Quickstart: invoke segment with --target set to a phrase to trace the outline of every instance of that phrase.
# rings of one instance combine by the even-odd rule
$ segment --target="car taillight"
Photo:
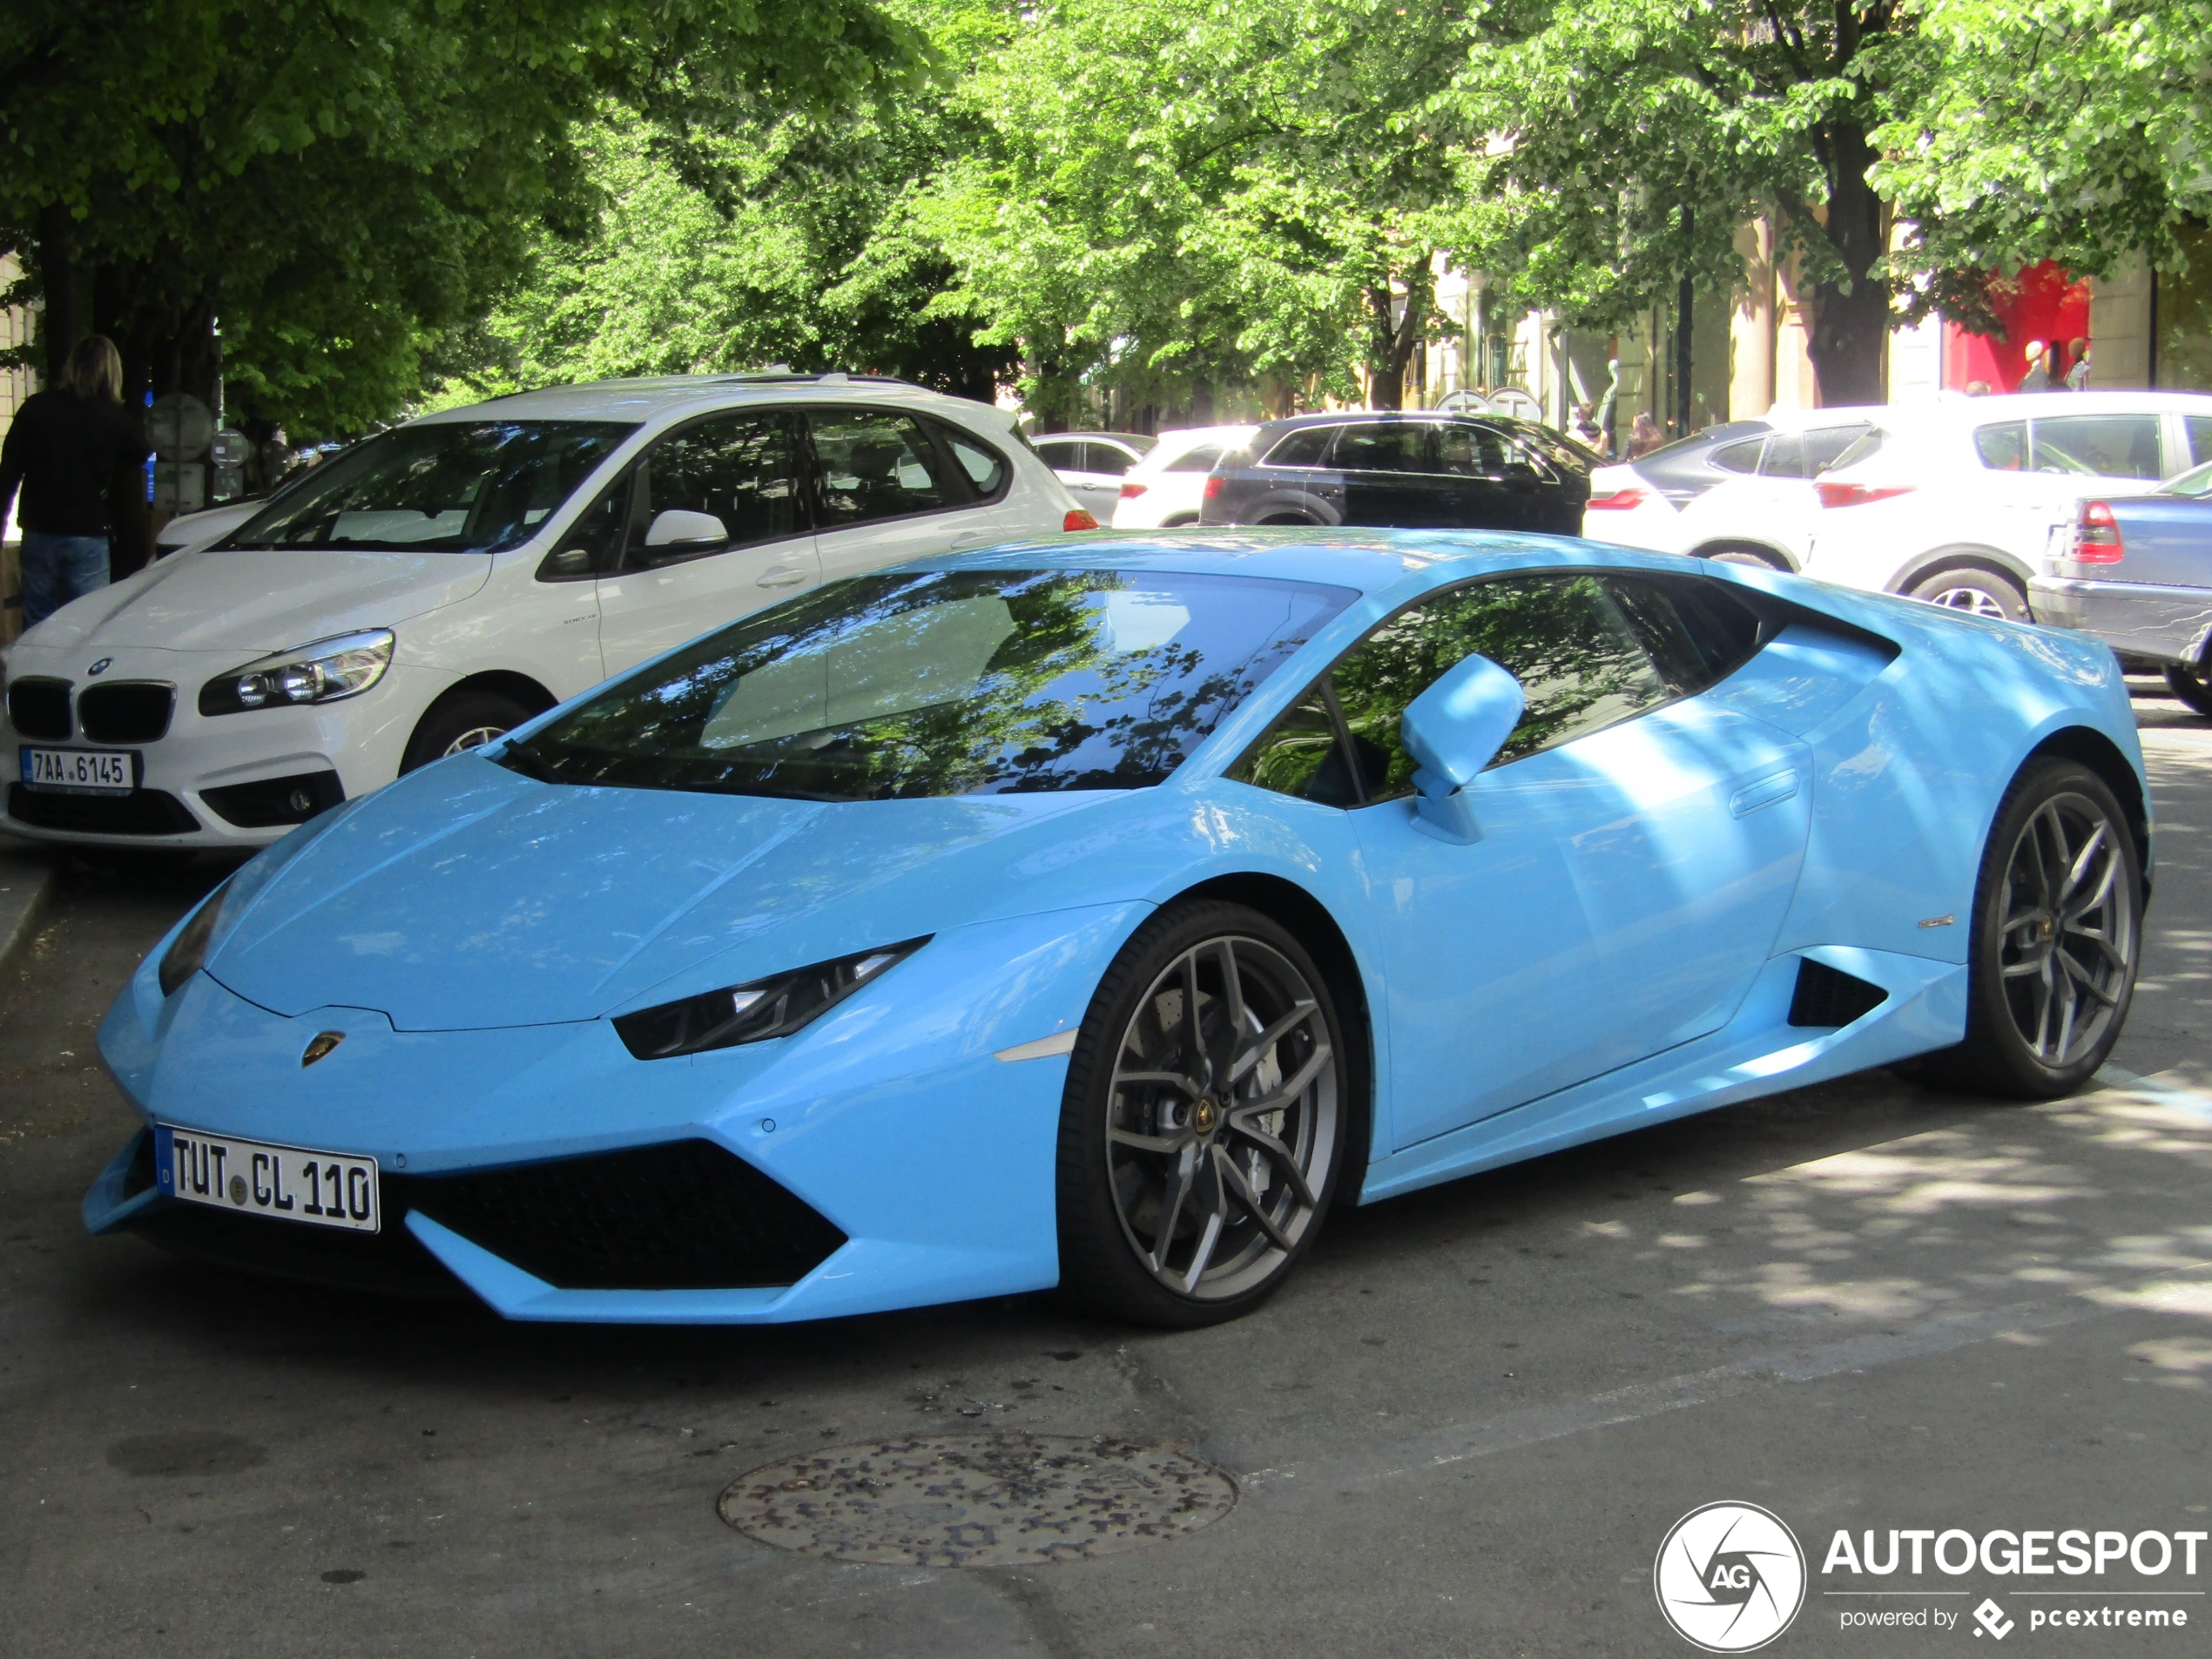
[[[1123,482],[1119,489],[1119,498],[1123,500],[1130,500],[1137,498],[1146,492],[1148,486],[1140,482]]]
[[[2074,562],[2083,563],[2114,563],[2124,558],[2124,542],[2113,511],[2108,503],[2101,501],[2084,501],[2080,506],[2069,556]]]
[[[1063,519],[1063,530],[1069,532],[1095,530],[1100,528],[1097,521],[1089,510],[1078,507],[1067,512]]]
[[[1635,487],[1626,487],[1602,494],[1594,493],[1586,503],[1588,510],[1630,510],[1641,506],[1649,497],[1648,492]]]
[[[1842,508],[1865,504],[1911,493],[1913,486],[1901,485],[1883,487],[1847,482],[1823,481],[1814,485],[1823,508]]]
[[[1202,491],[1203,499],[1217,500],[1224,494],[1225,482],[1219,475],[1208,475]]]

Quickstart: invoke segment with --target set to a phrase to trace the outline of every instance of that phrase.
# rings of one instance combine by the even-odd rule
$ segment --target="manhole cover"
[[[739,1477],[722,1494],[718,1510],[727,1523],[747,1536],[786,1549],[853,1562],[938,1567],[989,1567],[1103,1556],[1173,1539],[1220,1520],[1234,1507],[1238,1491],[1231,1476],[1211,1466],[1160,1447],[1119,1441],[1005,1433],[979,1436],[912,1438],[840,1447],[765,1465]]]

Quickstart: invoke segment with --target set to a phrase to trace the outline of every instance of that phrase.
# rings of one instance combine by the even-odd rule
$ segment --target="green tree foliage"
[[[489,368],[465,376],[450,395],[622,374],[725,371],[782,362],[800,369],[849,368],[892,373],[948,391],[988,400],[1012,361],[1006,347],[974,343],[975,319],[943,297],[954,273],[943,250],[913,222],[913,202],[951,156],[974,141],[974,120],[952,105],[959,70],[999,44],[1015,14],[990,0],[922,0],[894,7],[900,17],[932,38],[941,73],[880,85],[853,108],[737,114],[718,125],[646,118],[611,105],[577,138],[598,203],[582,234],[552,225],[535,239],[523,278],[502,301],[488,328]]]
[[[2212,133],[2212,6],[2204,0],[2046,0],[2025,5],[1986,0],[1926,0],[1916,51],[1901,66],[1913,96],[1877,134],[1885,152],[1873,177],[1919,229],[1905,264],[1916,275],[2007,268],[2051,257],[2080,274],[2107,274],[2123,256],[2140,250],[2163,266],[2183,265],[2175,230],[2212,219],[2212,167],[2207,165],[2208,133]],[[1937,283],[1935,296],[1971,307],[1975,296]]]
[[[1461,196],[1463,156],[1446,91],[1466,52],[1466,13],[1459,0],[1221,0],[1197,6],[1159,0],[1062,0],[1035,10],[1007,46],[969,78],[961,97],[983,125],[985,142],[949,166],[915,217],[950,253],[961,275],[954,303],[985,318],[985,338],[1020,345],[1031,407],[1066,406],[1078,381],[1140,390],[1268,377],[1287,383],[1318,375],[1331,392],[1351,392],[1350,364],[1365,361],[1378,405],[1396,406],[1406,363],[1433,320],[1431,266]]]
[[[827,106],[901,70],[921,50],[914,33],[864,0],[316,0],[314,4],[246,5],[243,0],[17,0],[0,13],[0,122],[7,132],[8,165],[0,168],[0,228],[31,256],[56,347],[92,325],[118,337],[134,381],[178,385],[211,379],[214,319],[222,318],[228,374],[266,414],[334,430],[387,416],[513,274],[541,223],[580,227],[591,199],[573,124],[608,102],[691,129],[760,107]]]
[[[1892,320],[1884,204],[1866,176],[1876,154],[1871,134],[1898,106],[1893,51],[1913,21],[1897,0],[1844,0],[1831,5],[1779,0],[1583,0],[1529,10],[1507,0],[1494,16],[1494,48],[1474,55],[1466,84],[1474,121],[1501,137],[1481,174],[1484,192],[1520,206],[1501,239],[1529,296],[1591,320],[1614,321],[1653,301],[1675,300],[1685,280],[1727,287],[1741,270],[1730,249],[1736,229],[1756,212],[1773,216],[1783,250],[1797,255],[1813,312],[1810,350],[1824,403],[1880,401],[1882,352]]]

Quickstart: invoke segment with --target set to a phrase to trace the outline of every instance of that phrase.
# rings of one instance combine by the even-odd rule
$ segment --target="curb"
[[[0,970],[9,967],[17,952],[30,943],[40,914],[55,883],[58,872],[51,854],[9,838],[0,838]]]

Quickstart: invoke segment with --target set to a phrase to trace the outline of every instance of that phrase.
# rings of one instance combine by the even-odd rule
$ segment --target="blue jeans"
[[[69,602],[109,584],[109,549],[107,537],[68,536],[24,531],[21,552],[24,627],[34,625]]]

